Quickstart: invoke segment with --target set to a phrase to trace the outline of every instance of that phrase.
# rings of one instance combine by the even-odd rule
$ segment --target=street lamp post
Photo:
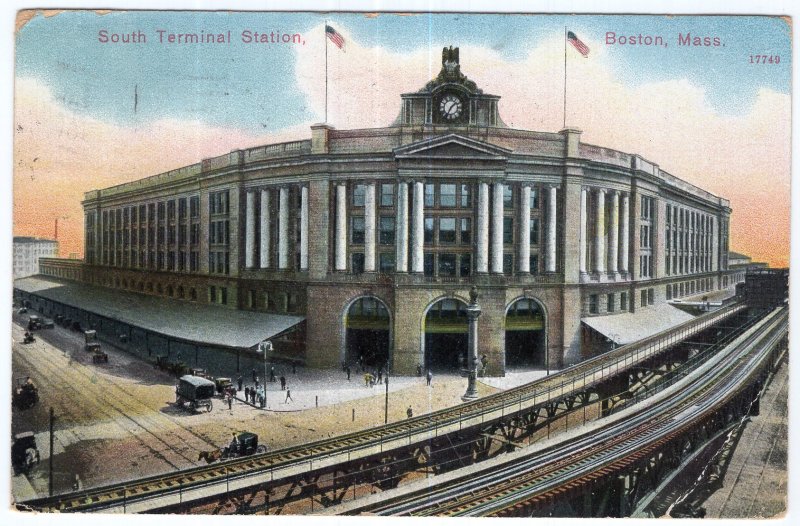
[[[470,292],[470,303],[466,309],[469,326],[468,339],[468,384],[466,392],[462,397],[463,402],[470,401],[478,398],[476,383],[477,378],[478,356],[478,339],[477,320],[481,313],[481,309],[477,302],[478,295],[477,288],[473,286]]]
[[[264,359],[264,374],[263,378],[264,398],[264,409],[267,410],[268,408],[267,391],[267,357],[268,353],[272,352],[273,346],[271,342],[267,340],[260,342],[258,348],[258,352],[263,353]]]

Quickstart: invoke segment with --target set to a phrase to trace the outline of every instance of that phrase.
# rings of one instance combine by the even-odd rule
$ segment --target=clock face
[[[461,100],[456,95],[447,95],[440,100],[440,112],[443,118],[447,120],[456,120],[461,114],[463,109]]]

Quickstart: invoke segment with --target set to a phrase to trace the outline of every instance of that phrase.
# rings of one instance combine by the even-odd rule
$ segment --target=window
[[[640,302],[642,307],[646,307],[647,305],[647,291],[643,289],[640,292],[641,300]]]
[[[654,303],[654,289],[650,288],[652,289],[648,289],[647,294],[648,292],[648,303],[649,305],[653,305]]]
[[[435,198],[435,186],[432,184],[425,184],[424,191],[424,207],[434,207]]]
[[[612,292],[611,294],[607,294],[607,312],[614,312],[615,310],[615,296]]]
[[[461,218],[460,223],[460,238],[462,244],[471,244],[471,220],[468,218]]]
[[[503,244],[513,244],[513,217],[503,217]]]
[[[356,244],[364,244],[365,240],[365,220],[363,216],[353,216],[351,219],[351,243]]]
[[[434,231],[434,219],[431,217],[425,217],[424,222],[424,243],[429,244],[433,243]]]
[[[538,259],[538,255],[531,255],[530,258],[530,272],[533,274],[538,273],[539,269]]]
[[[448,277],[456,275],[456,254],[439,254],[439,261],[438,270],[439,276],[444,276]]]
[[[390,207],[394,205],[394,188],[395,188],[393,184],[380,184],[380,206],[386,207]]]
[[[671,285],[667,285],[666,290],[666,299],[668,300],[672,299],[672,290]]]
[[[423,268],[425,276],[434,276],[434,253],[425,253],[424,255]]]
[[[533,245],[539,245],[539,235],[540,231],[539,222],[539,218],[530,218],[529,222],[530,238],[530,243]]]
[[[380,226],[379,243],[382,245],[392,245],[395,241],[395,217],[382,216],[380,219]]]
[[[199,218],[199,196],[194,196],[190,198],[190,214],[191,218]],[[141,210],[140,213],[141,215]]]
[[[460,276],[465,277],[471,275],[471,254],[462,254],[460,257],[460,266],[459,273],[460,271]]]
[[[365,262],[365,255],[362,253],[353,253],[351,257],[351,268],[353,274],[360,274],[364,272]]]
[[[248,307],[250,308],[254,308],[256,303],[255,298],[255,291],[251,289],[249,290],[248,291]]]
[[[353,206],[358,207],[363,207],[365,202],[365,185],[361,184],[355,184],[353,192]]]
[[[620,310],[622,311],[626,311],[628,310],[627,299],[627,292],[621,292],[620,295]]]
[[[591,294],[589,297],[589,313],[593,314],[597,314],[599,309],[598,299],[598,295],[596,294]]]
[[[451,217],[442,217],[439,221],[439,243],[455,243],[456,239],[456,219]]]
[[[228,304],[227,303],[227,288],[225,287],[220,287],[220,303],[224,305]]]
[[[456,207],[456,184],[440,184],[440,206],[445,207]]]
[[[381,253],[379,257],[379,269],[381,273],[389,273],[394,271],[395,265],[395,255],[392,253]]]
[[[507,185],[503,185],[503,200],[504,208],[508,209],[509,208],[513,208],[513,190],[511,186]]]
[[[217,299],[216,288],[215,286],[210,286],[208,290],[209,290],[209,302],[212,303],[216,303]]]
[[[503,274],[513,274],[513,259],[514,259],[512,254],[503,254]]]
[[[460,200],[460,206],[466,208],[471,206],[471,190],[470,185],[462,184],[460,189],[461,191]]]

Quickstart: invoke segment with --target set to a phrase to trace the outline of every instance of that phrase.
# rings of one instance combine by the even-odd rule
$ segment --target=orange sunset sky
[[[731,248],[774,266],[788,266],[789,244],[791,95],[759,86],[753,99],[736,112],[718,110],[711,104],[701,81],[680,75],[631,83],[620,80],[619,70],[632,65],[619,62],[617,51],[610,49],[593,33],[583,29],[583,39],[592,50],[589,59],[572,54],[569,63],[567,126],[583,129],[582,141],[644,156],[668,172],[731,201]],[[289,51],[286,71],[309,117],[273,130],[171,115],[149,118],[118,119],[82,110],[52,88],[49,75],[18,71],[15,84],[14,123],[14,234],[53,237],[55,219],[59,219],[60,256],[83,255],[81,200],[84,192],[152,175],[237,149],[273,142],[310,137],[309,125],[324,118],[324,58],[322,26],[317,22],[303,32],[306,44]],[[347,41],[346,52],[329,49],[329,122],[339,129],[389,126],[399,111],[400,93],[418,90],[440,70],[440,43],[399,51],[362,40],[344,21],[336,26]],[[556,31],[542,35],[535,44],[511,57],[489,46],[467,42],[460,44],[461,70],[488,93],[501,95],[500,114],[509,127],[555,132],[562,128],[564,35]],[[279,92],[273,104],[254,106],[253,111],[282,112]],[[145,105],[150,97],[170,97],[169,93],[155,94],[144,89],[138,95]],[[130,106],[130,98],[119,102]]]

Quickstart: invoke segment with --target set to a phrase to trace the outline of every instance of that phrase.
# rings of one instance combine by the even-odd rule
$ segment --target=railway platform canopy
[[[100,316],[171,339],[203,345],[236,349],[252,349],[262,341],[284,334],[303,322],[306,318],[298,316],[239,310],[161,298],[52,278],[39,275],[15,280],[13,289],[82,311]]]
[[[694,318],[694,316],[668,304],[661,304],[632,312],[586,318],[582,319],[582,323],[611,341],[617,345],[626,345],[662,332]]]

